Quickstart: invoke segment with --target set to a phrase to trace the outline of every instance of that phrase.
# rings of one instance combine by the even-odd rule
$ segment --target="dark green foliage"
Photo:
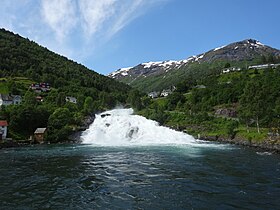
[[[260,136],[257,138],[263,138],[268,134],[261,131],[267,132],[268,129],[277,136],[280,132],[280,69],[267,69],[255,71],[256,70],[244,70],[240,72],[236,72],[214,76],[209,75],[208,77],[202,78],[198,81],[185,81],[185,83],[190,82],[194,84],[200,84],[200,86],[194,86],[190,89],[182,96],[181,90],[173,93],[166,98],[154,100],[148,109],[142,110],[141,114],[152,119],[158,120],[162,123],[173,127],[186,130],[194,134],[203,133],[206,135],[212,135],[217,136],[221,135],[225,138],[233,139],[240,132],[246,136],[248,131],[248,137],[251,133]],[[233,110],[234,115],[226,114],[224,115],[216,115],[216,110],[225,110],[227,114],[230,109]],[[239,131],[240,127],[244,130]]]
[[[184,103],[185,103],[186,100],[184,95],[181,93],[177,92],[173,92],[173,93],[167,96],[167,101],[168,99],[167,106],[169,110],[175,109],[177,105],[179,102]]]
[[[131,106],[137,110],[141,110],[143,107],[141,99],[141,94],[138,90],[134,89],[135,90],[131,90],[129,93],[127,101]]]
[[[89,115],[98,110],[102,110],[114,107],[118,104],[125,104],[131,87],[90,70],[84,66],[52,52],[34,42],[30,41],[3,29],[0,29],[0,77],[2,77],[0,87],[0,93],[5,93],[20,94],[23,98],[23,103],[18,106],[12,106],[6,107],[1,110],[0,117],[9,121],[9,132],[12,137],[25,139],[32,135],[37,127],[48,127],[48,140],[53,142],[67,140],[67,136],[80,124],[85,115]],[[51,89],[49,92],[35,93],[31,90],[28,90],[31,83],[42,83],[42,82],[51,84]],[[77,98],[77,104],[66,103],[65,96],[69,96]],[[42,101],[36,99],[36,97],[41,97]]]
[[[238,127],[238,122],[236,121],[230,121],[228,123],[227,122],[226,131],[229,137],[232,139],[234,138],[236,134],[236,130]]]

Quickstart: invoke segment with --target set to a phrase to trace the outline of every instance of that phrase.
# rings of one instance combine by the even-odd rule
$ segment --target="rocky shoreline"
[[[247,139],[237,138],[232,139],[219,136],[202,136],[199,138],[208,141],[216,142],[225,143],[243,146],[245,147],[249,147],[261,150],[280,154],[280,140],[278,139],[272,139],[266,140],[262,142],[258,142],[248,141]]]
[[[191,135],[196,139],[205,140],[207,141],[224,143],[237,145],[241,146],[254,148],[263,151],[268,151],[266,152],[276,153],[280,154],[280,137],[272,137],[261,142],[258,142],[250,141],[244,138],[239,137],[231,138],[233,139],[223,136],[211,136],[205,135],[197,136]],[[165,126],[180,132],[185,132],[184,128],[180,127],[174,127],[165,125]]]
[[[88,129],[90,125],[94,122],[95,118],[95,114],[91,114],[93,115],[90,115],[84,118],[83,122],[82,120],[82,125],[72,134],[67,138],[73,143],[80,143],[82,142],[80,137],[81,137],[82,132]]]

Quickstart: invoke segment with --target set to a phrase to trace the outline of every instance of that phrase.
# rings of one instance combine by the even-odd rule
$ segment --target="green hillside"
[[[7,120],[9,124],[9,136],[18,139],[24,139],[30,136],[37,127],[48,127],[48,135],[50,141],[57,141],[62,140],[82,123],[84,117],[96,111],[111,108],[119,104],[125,104],[129,92],[131,88],[124,84],[99,74],[89,69],[82,65],[50,51],[34,42],[8,31],[4,29],[0,29],[0,93],[7,94],[22,95],[23,101],[22,105],[2,107],[1,112],[1,119]],[[50,84],[51,88],[50,92],[36,93],[28,88],[33,83],[46,83]],[[66,95],[77,98],[77,104],[64,102]],[[35,100],[37,96],[43,97],[42,101]],[[63,119],[64,115],[68,119]],[[62,120],[57,120],[53,118],[57,118]]]
[[[280,144],[280,140],[279,136],[280,132],[280,66],[273,68],[255,69],[219,74],[214,74],[198,79],[190,77],[178,84],[178,89],[166,98],[158,98],[151,101],[149,105],[138,113],[150,118],[156,120],[162,124],[184,131],[195,136],[199,136],[203,139],[223,140],[227,140],[235,142],[241,142],[245,144],[265,144],[272,148],[279,148]]]

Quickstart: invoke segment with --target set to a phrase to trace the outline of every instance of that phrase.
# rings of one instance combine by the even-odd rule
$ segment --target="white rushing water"
[[[180,132],[161,126],[155,121],[149,120],[141,116],[133,115],[133,109],[115,109],[99,114],[97,114],[94,123],[87,130],[83,132],[81,137],[84,144],[91,144],[103,146],[126,146],[139,145],[143,146],[148,145],[169,145],[196,144],[195,139],[191,136],[187,134]]]

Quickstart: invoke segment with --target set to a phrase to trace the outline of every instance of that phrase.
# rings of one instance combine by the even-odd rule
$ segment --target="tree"
[[[231,64],[230,66],[230,63],[226,63],[224,67],[225,68],[230,68]]]
[[[58,95],[56,99],[56,105],[60,107],[64,106],[66,103],[66,96],[64,92],[60,92],[59,94],[58,92]]]
[[[167,96],[168,103],[167,101],[167,104],[169,105],[167,105],[170,110],[175,108],[177,106],[178,102],[180,102],[184,103],[186,100],[185,96],[181,93],[177,92],[173,92],[173,93]]]
[[[27,91],[24,96],[23,99],[23,101],[24,105],[33,107],[37,105],[36,96],[36,94],[35,93],[31,91]]]
[[[238,123],[237,121],[233,121],[231,120],[227,123],[226,128],[228,136],[232,139],[235,137],[236,133],[235,129],[238,127]]]
[[[266,107],[265,103],[266,95],[265,89],[263,88],[261,83],[258,77],[253,80],[247,83],[247,84],[244,90],[244,94],[241,96],[240,105],[241,115],[240,115],[243,120],[245,120],[247,126],[248,128],[248,123],[250,119],[254,119],[255,120],[258,133],[260,133],[260,128],[259,121],[260,123],[260,118],[264,116],[265,111]]]
[[[134,89],[130,91],[128,95],[127,101],[131,106],[137,110],[141,110],[142,108],[141,95],[139,91],[135,89]]]
[[[67,124],[71,124],[73,117],[69,109],[65,108],[59,108],[55,110],[54,113],[51,114],[48,120],[48,126],[53,127],[51,128],[59,129],[67,125]]]
[[[89,97],[86,97],[83,108],[83,112],[87,114],[90,114],[93,110],[93,101],[92,97],[88,96]]]

